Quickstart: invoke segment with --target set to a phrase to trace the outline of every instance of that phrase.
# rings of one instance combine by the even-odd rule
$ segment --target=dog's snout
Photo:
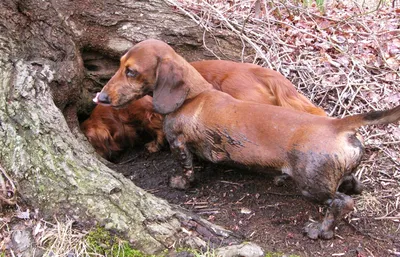
[[[96,97],[93,100],[94,102],[102,104],[111,104],[111,100],[108,94],[107,94],[103,92],[99,92],[101,93],[97,93]]]

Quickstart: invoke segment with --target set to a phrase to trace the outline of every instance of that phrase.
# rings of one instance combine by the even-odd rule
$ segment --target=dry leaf
[[[345,38],[342,36],[333,35],[332,34],[331,39],[337,43],[341,44],[345,42],[346,42],[346,38]]]
[[[25,212],[19,211],[16,212],[16,217],[20,218],[21,219],[30,219],[30,211],[28,208]]]
[[[400,66],[400,62],[394,57],[389,57],[391,58],[386,59],[386,63],[387,63],[389,67],[395,70],[398,70]]]
[[[245,207],[241,208],[241,213],[244,214],[250,214],[253,212],[251,210]]]
[[[387,97],[382,100],[386,102],[386,103],[393,104],[399,104],[400,102],[400,93],[394,93],[394,94]]]

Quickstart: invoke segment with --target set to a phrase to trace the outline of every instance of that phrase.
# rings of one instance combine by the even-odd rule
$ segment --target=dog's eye
[[[134,70],[132,70],[128,68],[126,70],[126,75],[129,77],[133,78],[137,76],[138,74],[138,72]]]

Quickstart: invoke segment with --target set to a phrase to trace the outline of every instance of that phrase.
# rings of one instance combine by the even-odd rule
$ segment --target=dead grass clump
[[[39,221],[36,225],[33,231],[33,235],[35,236],[37,246],[45,252],[44,256],[89,256],[95,254],[88,249],[87,243],[84,239],[87,233],[74,229],[73,228],[74,221],[68,219],[64,222],[57,221],[56,225],[45,221]]]

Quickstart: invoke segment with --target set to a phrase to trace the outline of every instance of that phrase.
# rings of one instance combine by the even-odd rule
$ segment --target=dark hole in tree
[[[100,91],[102,88],[109,80],[114,74],[117,70],[119,66],[119,57],[115,56],[110,53],[98,51],[89,47],[83,47],[81,50],[81,54],[83,62],[85,69],[85,77],[82,83],[82,88],[81,99],[79,105],[77,109],[77,113],[78,119],[80,123],[87,119],[96,105],[94,104],[92,100],[96,93]]]
[[[102,68],[96,65],[86,64],[85,64],[85,68],[90,71],[98,71]]]

